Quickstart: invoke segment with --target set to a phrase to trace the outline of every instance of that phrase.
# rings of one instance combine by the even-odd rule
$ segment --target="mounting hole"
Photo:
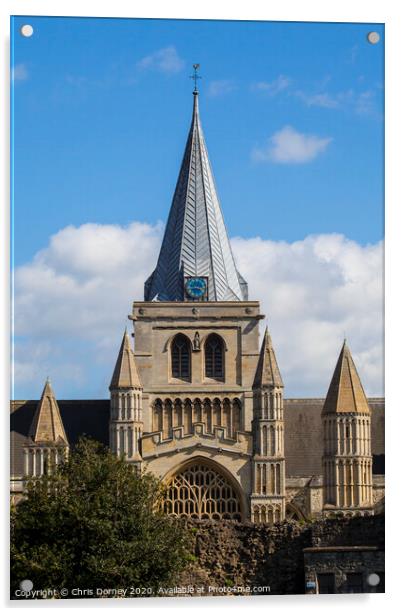
[[[32,26],[29,24],[25,24],[21,27],[20,31],[22,36],[26,37],[30,37],[32,36],[34,31]]]
[[[373,573],[368,576],[367,581],[369,585],[374,587],[378,585],[380,581],[380,577],[377,573]]]
[[[380,40],[380,36],[378,32],[372,31],[373,32],[369,32],[367,36],[367,39],[370,44],[377,44]]]
[[[33,583],[31,580],[27,579],[21,581],[19,586],[20,588],[20,590],[27,592],[31,591],[33,588]]]

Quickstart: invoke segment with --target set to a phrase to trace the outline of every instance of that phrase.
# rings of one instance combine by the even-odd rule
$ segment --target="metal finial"
[[[200,64],[193,64],[194,73],[189,77],[194,80],[194,93],[196,93],[198,92],[197,85],[197,81],[202,78],[201,77],[197,72],[200,67]]]

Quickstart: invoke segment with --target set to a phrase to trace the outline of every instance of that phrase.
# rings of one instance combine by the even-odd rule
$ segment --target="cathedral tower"
[[[143,432],[142,409],[142,386],[136,367],[134,355],[131,349],[128,333],[125,331],[119,352],[112,379],[109,387],[111,395],[111,408],[109,428],[109,440],[111,450],[117,455],[125,458],[127,462],[140,466],[141,459],[140,450],[140,440]]]
[[[284,447],[283,396],[284,387],[276,359],[270,335],[266,327],[254,383],[254,418],[253,423],[254,445],[253,468],[253,486],[251,498],[251,514],[253,522],[274,522],[283,520],[285,516],[285,470]]]
[[[24,449],[24,474],[28,477],[35,477],[50,474],[52,470],[68,453],[69,449],[69,445],[57,402],[49,380],[47,380],[35,413],[29,432],[29,440]]]
[[[347,514],[366,512],[373,513],[372,490],[371,420],[371,411],[348,346],[344,341],[327,394],[322,412],[324,440],[323,467],[324,497],[324,515],[341,512]]]
[[[237,269],[224,222],[200,119],[198,91],[194,89],[193,96],[192,118],[156,268],[145,283],[144,301],[135,301],[131,317],[135,328],[135,361],[143,388],[143,435],[141,441],[141,455],[147,469],[163,479],[167,486],[166,510],[173,515],[205,519],[250,519],[250,496],[252,489],[253,421],[253,385],[259,354],[259,321],[264,318],[258,301],[248,301],[247,284]]]

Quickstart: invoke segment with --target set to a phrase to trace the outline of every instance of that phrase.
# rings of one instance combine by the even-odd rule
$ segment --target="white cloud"
[[[143,283],[155,263],[160,242],[161,227],[134,222],[128,226],[85,224],[79,227],[68,226],[51,237],[49,245],[35,255],[31,262],[15,269],[15,328],[19,335],[30,335],[33,326],[26,319],[28,313],[32,310],[35,336],[59,336],[61,327],[65,336],[78,336],[102,345],[109,336],[108,325],[121,328],[133,297],[143,297]]]
[[[254,148],[252,155],[254,160],[263,162],[267,161],[286,164],[297,164],[309,162],[325,151],[327,147],[332,140],[331,138],[324,138],[313,135],[300,133],[291,126],[286,126],[274,134],[269,138],[266,146]]]
[[[274,96],[281,92],[289,87],[291,83],[291,79],[283,75],[279,75],[277,79],[276,79],[271,82],[267,82],[263,81],[257,82],[252,85],[252,89],[258,91],[264,92],[270,96]]]
[[[338,234],[309,236],[294,243],[268,241],[257,238],[250,239],[234,238],[232,243],[239,270],[248,282],[251,297],[260,299],[267,318],[287,389],[293,395],[325,396],[344,335],[347,338],[366,391],[370,395],[383,394],[383,247],[381,243],[364,247]]]
[[[216,80],[210,82],[208,89],[208,95],[212,97],[222,96],[229,93],[235,89],[235,85],[233,81],[229,80]]]
[[[49,244],[30,261],[15,270],[15,376],[17,392],[23,389],[32,397],[39,395],[46,376],[50,376],[60,397],[69,397],[77,391],[84,397],[105,397],[123,331],[133,300],[143,299],[143,283],[155,266],[163,227],[134,222],[128,226],[86,224],[79,227],[67,227],[52,237]],[[260,300],[268,321],[289,396],[321,396],[325,394],[344,335],[347,336],[367,392],[372,395],[382,393],[382,303],[383,299],[382,280],[383,253],[381,244],[363,247],[339,235],[319,235],[292,243],[256,239],[235,238],[232,243],[239,270],[248,281],[251,298]]]
[[[22,63],[15,65],[11,70],[11,80],[14,81],[24,81],[28,79],[28,71],[26,65]]]
[[[137,67],[144,70],[147,69],[154,69],[167,74],[172,74],[180,72],[184,67],[185,63],[180,57],[175,47],[173,46],[169,46],[156,51],[137,62]]]
[[[357,114],[362,115],[372,115],[376,113],[375,94],[371,89],[366,91],[362,92],[356,97],[355,104],[355,110]]]
[[[349,90],[335,93],[321,92],[313,94],[298,90],[293,95],[303,102],[306,106],[340,110],[349,110],[359,115],[382,117],[378,110],[377,93],[373,88],[362,92],[358,92],[350,88]]]
[[[337,109],[340,105],[340,100],[338,96],[334,96],[326,92],[314,94],[307,94],[301,91],[297,91],[295,94],[296,97],[300,99],[309,107],[314,106],[332,109]]]

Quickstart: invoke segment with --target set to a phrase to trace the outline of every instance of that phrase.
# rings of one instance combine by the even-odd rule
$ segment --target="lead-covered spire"
[[[207,300],[212,301],[241,301],[247,299],[247,284],[237,271],[221,210],[199,116],[198,90],[194,89],[193,112],[191,125],[161,248],[156,268],[145,284],[145,301],[181,301],[185,300],[184,283],[187,277],[202,277],[207,279]]]

